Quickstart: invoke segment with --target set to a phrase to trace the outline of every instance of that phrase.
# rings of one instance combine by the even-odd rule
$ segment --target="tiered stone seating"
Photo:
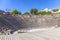
[[[7,34],[13,33],[14,32],[20,30],[20,32],[22,32],[21,30],[23,30],[23,32],[28,32],[26,31],[28,30],[40,28],[45,28],[54,26],[58,25],[56,26],[60,26],[60,17],[55,17],[55,18],[52,16],[39,16],[33,15],[35,16],[23,15],[12,15],[10,14],[0,13],[0,32]],[[9,31],[8,32],[8,30],[9,30]]]

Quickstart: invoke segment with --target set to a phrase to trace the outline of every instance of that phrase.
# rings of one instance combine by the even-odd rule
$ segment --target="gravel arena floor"
[[[37,31],[30,30],[30,32],[26,33],[18,33],[20,34],[15,33],[11,35],[0,35],[0,40],[60,40],[60,28],[44,28],[46,29],[37,30],[36,28]],[[34,30],[35,30],[36,29],[34,29]],[[33,32],[32,33],[32,31],[33,31]]]

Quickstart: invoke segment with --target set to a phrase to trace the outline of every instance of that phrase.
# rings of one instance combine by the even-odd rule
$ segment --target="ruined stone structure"
[[[27,32],[27,31],[24,30],[27,30],[41,28],[45,28],[54,27],[52,26],[56,27],[60,27],[60,14],[47,15],[45,16],[46,15],[42,16],[32,15],[34,16],[26,15],[13,15],[6,13],[7,14],[3,13],[0,13],[0,34],[10,34],[16,31],[21,30],[23,30],[24,33],[24,31]],[[22,31],[18,31],[20,32]]]

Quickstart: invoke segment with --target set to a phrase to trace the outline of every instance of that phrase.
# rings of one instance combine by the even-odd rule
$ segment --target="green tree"
[[[32,8],[30,11],[31,14],[35,14],[39,11],[35,8]]]
[[[19,14],[20,15],[22,13],[16,10],[14,10],[10,13],[13,14]]]
[[[60,9],[54,9],[51,11],[55,12],[59,10]]]
[[[23,13],[29,15],[31,13],[28,12]]]

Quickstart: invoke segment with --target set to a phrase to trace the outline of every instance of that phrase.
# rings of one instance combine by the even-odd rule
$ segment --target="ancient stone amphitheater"
[[[5,13],[0,12],[0,35],[1,35],[5,35],[3,37],[0,36],[0,38],[3,38],[1,39],[4,40],[8,40],[9,39],[10,40],[8,37],[8,39],[3,39],[5,36],[6,35],[10,35],[14,34],[15,32],[19,33],[30,32],[31,29],[36,29],[47,28],[56,27],[60,27],[60,14],[56,14],[48,15],[41,16],[33,15],[12,15],[8,13],[3,12]],[[25,37],[27,35],[26,33]],[[7,38],[8,36],[5,37]],[[14,36],[15,35],[13,35],[13,36]],[[9,37],[10,37],[11,36],[9,36]],[[18,36],[17,35],[17,37],[18,37]],[[12,38],[12,40],[13,40],[13,39]],[[14,40],[15,40],[15,39],[14,38]],[[17,40],[17,39],[16,38],[16,40]],[[19,38],[19,40],[20,40],[20,39]]]
[[[59,26],[60,22],[60,18],[58,14],[58,16],[56,15],[52,15],[44,16],[40,16],[32,15],[34,16],[26,15],[13,15],[6,13],[0,13],[0,34],[12,34],[16,31],[18,31],[18,33],[25,32],[30,32],[26,30],[28,30],[40,28],[47,28],[55,26],[59,27],[60,25]]]

